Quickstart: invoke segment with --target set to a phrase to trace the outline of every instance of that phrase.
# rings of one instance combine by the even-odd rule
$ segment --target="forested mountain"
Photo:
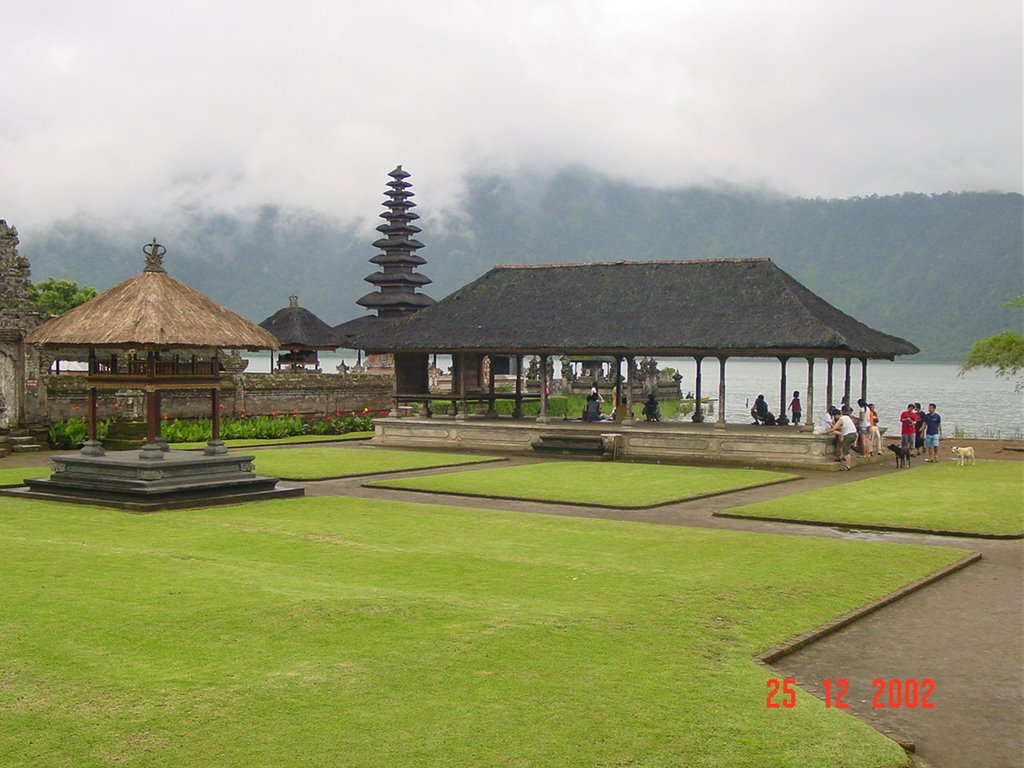
[[[424,291],[438,299],[498,264],[625,260],[768,257],[835,306],[878,329],[907,338],[922,349],[919,359],[959,361],[975,339],[1019,325],[1019,314],[998,305],[1024,292],[1023,198],[1016,194],[986,193],[908,194],[838,200],[796,199],[747,190],[646,188],[572,168],[547,178],[476,177],[468,180],[463,210],[440,216],[421,195],[417,197],[425,247],[419,253],[429,261],[422,271],[434,280]],[[369,263],[377,233],[353,223],[340,224],[324,216],[267,206],[247,216],[202,212],[169,216],[167,220],[115,231],[68,220],[38,231],[21,228],[21,253],[31,259],[33,278],[69,278],[102,290],[142,270],[141,246],[155,235],[168,249],[167,266],[171,274],[257,322],[287,304],[288,295],[298,294],[300,303],[333,324],[363,314],[354,300],[373,288],[362,279],[376,269]],[[615,302],[615,296],[598,296],[595,301]]]

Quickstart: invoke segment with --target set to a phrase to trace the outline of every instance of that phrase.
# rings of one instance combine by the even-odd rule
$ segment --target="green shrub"
[[[52,423],[49,429],[49,441],[52,447],[58,449],[73,449],[79,447],[86,439],[88,428],[86,421],[78,416]],[[106,438],[108,426],[107,421],[98,421],[97,426],[97,439],[102,442]]]
[[[274,439],[306,434],[343,434],[355,431],[373,431],[373,420],[367,416],[338,416],[305,422],[300,416],[256,416],[244,418],[226,418],[221,421],[221,439]],[[162,435],[169,443],[209,441],[212,437],[211,419],[201,418],[191,420],[177,419],[163,422]]]

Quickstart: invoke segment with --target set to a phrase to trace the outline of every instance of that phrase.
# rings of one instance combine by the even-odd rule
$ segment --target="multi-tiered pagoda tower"
[[[369,260],[381,268],[364,279],[378,289],[357,300],[358,304],[376,312],[379,318],[400,317],[437,303],[433,299],[417,289],[432,282],[426,275],[415,272],[415,268],[426,264],[426,260],[415,253],[424,245],[414,237],[422,230],[411,222],[419,218],[411,209],[417,205],[410,199],[415,195],[410,190],[411,184],[406,180],[410,175],[399,165],[389,175],[392,179],[387,185],[390,189],[385,193],[388,198],[383,204],[387,210],[379,215],[386,221],[376,229],[385,236],[373,242],[373,246],[382,249],[381,253]]]

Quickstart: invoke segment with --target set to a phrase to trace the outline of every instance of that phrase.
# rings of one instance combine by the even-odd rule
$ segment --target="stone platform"
[[[569,441],[600,438],[604,440],[606,458],[716,465],[774,467],[836,471],[841,466],[835,460],[833,437],[818,435],[790,426],[767,427],[755,425],[678,422],[637,422],[627,427],[615,421],[588,422],[554,419],[542,424],[533,419],[491,418],[470,416],[463,419],[436,416],[375,419],[375,443],[393,447],[484,451],[507,453],[534,453],[536,445],[550,444],[562,437]]]
[[[52,457],[53,471],[49,478],[25,480],[27,487],[0,491],[6,495],[108,506],[139,512],[192,507],[201,507],[304,495],[302,488],[277,488],[278,478],[255,475],[253,471],[253,456],[229,454],[209,456],[199,452],[173,450],[164,452],[161,459],[140,458],[140,451],[111,451],[102,456],[62,455]]]

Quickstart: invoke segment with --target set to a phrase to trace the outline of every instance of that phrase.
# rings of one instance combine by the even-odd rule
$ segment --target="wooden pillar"
[[[612,419],[621,422],[622,416],[620,403],[622,399],[621,394],[623,377],[622,372],[622,365],[623,357],[616,355],[614,359],[614,372],[612,392],[611,394],[612,400]]]
[[[814,357],[807,357],[808,364],[807,385],[805,396],[803,419],[804,423],[802,429],[805,431],[812,431],[816,421],[814,410]]]
[[[727,356],[719,356],[720,369],[719,392],[719,407],[718,416],[715,427],[720,429],[724,429],[726,424],[725,410],[726,398],[726,366]]]
[[[487,416],[491,418],[497,417],[497,412],[495,408],[495,369],[493,355],[487,354],[488,372],[488,392],[489,396],[487,412]]]
[[[626,357],[628,381],[622,384],[625,404],[625,413],[622,422],[623,426],[631,426],[634,422],[632,393],[635,379],[635,357],[631,355]]]
[[[694,393],[695,399],[694,412],[691,419],[695,423],[702,423],[704,418],[701,400],[702,394],[702,364],[703,356],[695,356],[696,371],[695,374],[695,389]]]
[[[537,419],[538,422],[545,423],[549,421],[548,408],[549,404],[548,399],[548,392],[549,382],[547,366],[548,355],[542,354],[540,357],[540,385],[541,389],[540,396],[540,410]]]
[[[513,418],[517,419],[522,418],[522,365],[524,356],[518,353],[515,357],[515,370],[516,374],[515,385],[515,396],[513,414]]]
[[[146,390],[147,437],[146,441],[139,453],[140,458],[147,459],[163,459],[163,453],[156,441],[159,434],[159,427],[160,415],[156,387],[152,380],[156,378],[156,353],[152,350],[147,350],[145,369],[146,378],[152,381]]]
[[[228,452],[220,436],[220,419],[221,405],[219,380],[211,389],[211,428],[212,432],[211,439],[203,451],[205,455],[222,455]],[[211,371],[214,376],[219,376],[220,370],[219,357],[216,353],[211,360]],[[397,392],[397,370],[395,387]]]
[[[827,359],[826,374],[827,372],[826,382],[826,408],[834,406],[834,375],[833,377],[834,360],[831,356]]]
[[[861,359],[861,385],[860,398],[867,401],[867,369],[868,361],[866,357]]]
[[[81,455],[104,455],[105,452],[101,444],[97,439],[97,419],[98,399],[97,388],[93,385],[87,389],[86,419],[87,423],[87,438],[80,450]],[[97,363],[95,353],[95,348],[90,348],[88,355],[88,375],[90,379],[97,374]]]
[[[787,409],[787,372],[788,356],[779,356],[781,369],[780,374],[780,396],[779,419],[786,417]]]
[[[458,356],[459,361],[457,371],[458,384],[457,391],[459,395],[459,410],[455,417],[457,419],[465,419],[468,408],[466,402],[466,354],[459,352],[452,356],[453,363]]]
[[[852,408],[850,400],[851,386],[851,358],[846,356],[845,361],[844,390],[844,403]]]

